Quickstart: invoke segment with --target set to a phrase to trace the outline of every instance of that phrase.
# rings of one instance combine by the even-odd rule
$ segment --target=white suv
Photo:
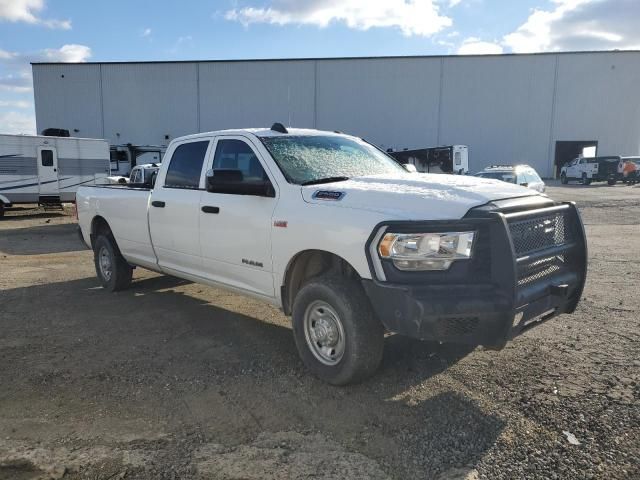
[[[483,171],[474,174],[479,177],[495,179],[510,183],[513,183],[530,188],[541,193],[545,192],[546,186],[536,171],[531,167],[527,165],[496,165],[485,168]]]

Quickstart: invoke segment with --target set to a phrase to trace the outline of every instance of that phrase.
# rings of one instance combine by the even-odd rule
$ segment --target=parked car
[[[108,177],[109,184],[149,184],[150,186],[153,179],[157,173],[160,167],[160,163],[150,163],[135,166],[131,171],[130,176],[112,176]]]
[[[427,340],[502,348],[512,338],[561,313],[573,313],[581,296],[586,276],[586,241],[581,221],[574,204],[557,202],[521,186],[466,176],[409,173],[382,151],[360,139],[344,134],[302,129],[288,129],[277,123],[270,129],[243,129],[202,133],[174,139],[169,146],[153,189],[118,185],[83,187],[78,193],[77,209],[82,238],[93,250],[96,272],[101,285],[108,291],[124,290],[131,283],[133,267],[141,267],[197,282],[222,287],[269,302],[292,317],[294,342],[304,363],[317,376],[335,385],[359,381],[374,373],[381,361],[385,331]]]
[[[527,165],[494,165],[484,169],[484,170],[475,174],[475,176],[500,180],[505,182],[512,183],[530,188],[541,193],[545,192],[546,185],[536,171],[531,167]]]
[[[606,181],[609,185],[614,185],[617,181],[622,180],[622,174],[624,162],[620,156],[603,156],[601,157],[579,157],[566,164],[562,167],[560,176],[562,184],[567,184],[571,181],[578,181],[584,185],[589,185],[593,182],[602,182]]]

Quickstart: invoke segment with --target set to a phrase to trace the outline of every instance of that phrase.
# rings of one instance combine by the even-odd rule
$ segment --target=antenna
[[[289,133],[288,132],[288,131],[282,123],[276,122],[271,126],[271,130],[274,131],[285,134]]]

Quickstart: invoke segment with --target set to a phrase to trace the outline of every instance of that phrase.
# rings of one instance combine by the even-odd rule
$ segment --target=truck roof
[[[254,128],[232,129],[221,130],[205,132],[184,136],[178,137],[175,140],[191,139],[216,135],[223,135],[252,134],[259,137],[273,137],[293,135],[318,136],[351,136],[341,132],[333,131],[326,131],[314,129],[294,128],[287,128],[287,133],[282,133],[269,128],[264,127],[260,128]]]

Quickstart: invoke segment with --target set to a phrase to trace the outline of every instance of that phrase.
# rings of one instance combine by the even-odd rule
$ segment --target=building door
[[[581,155],[586,156],[595,156],[597,148],[598,142],[594,140],[588,141],[556,141],[554,167],[554,177],[559,178],[561,168],[567,163]]]
[[[40,196],[45,196],[50,195],[55,196],[59,195],[58,176],[58,161],[56,149],[52,147],[38,147],[38,161],[39,193]]]

